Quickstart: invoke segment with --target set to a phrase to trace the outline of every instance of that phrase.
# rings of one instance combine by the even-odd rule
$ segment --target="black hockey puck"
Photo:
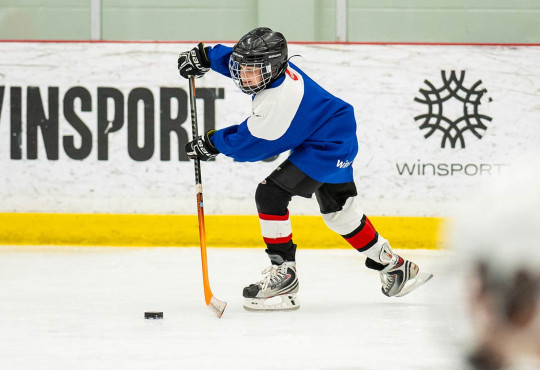
[[[146,320],[147,319],[163,319],[163,312],[145,312],[144,316]]]

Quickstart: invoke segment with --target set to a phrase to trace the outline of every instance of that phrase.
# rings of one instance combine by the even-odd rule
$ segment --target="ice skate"
[[[381,250],[380,258],[382,262],[387,262],[387,265],[380,264],[368,258],[366,261],[366,267],[379,271],[382,285],[381,291],[387,296],[392,297],[401,297],[416,289],[432,278],[432,274],[420,272],[418,266],[414,263],[404,259],[393,252],[389,245],[385,243]]]
[[[301,308],[296,296],[299,288],[299,283],[297,277],[295,262],[285,262],[280,265],[272,265],[265,269],[262,273],[267,274],[265,278],[256,284],[252,284],[244,288],[243,295],[245,298],[244,308],[249,311],[278,311],[295,310]]]

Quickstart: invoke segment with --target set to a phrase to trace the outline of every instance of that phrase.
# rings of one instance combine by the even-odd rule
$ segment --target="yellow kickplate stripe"
[[[53,214],[31,213],[0,213],[0,245],[66,245],[89,246],[199,246],[199,240],[197,215],[136,215],[114,214]],[[381,235],[387,239],[393,248],[408,248],[441,249],[440,230],[444,221],[440,218],[414,217],[369,217],[373,224]],[[207,215],[205,219],[207,244],[210,247],[255,247],[264,248],[257,216],[231,215]],[[351,248],[349,244],[338,235],[327,228],[320,216],[291,216],[294,242],[301,248]]]

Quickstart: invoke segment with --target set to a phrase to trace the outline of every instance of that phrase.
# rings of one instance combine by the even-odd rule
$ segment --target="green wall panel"
[[[348,35],[350,41],[427,42],[526,43],[540,43],[540,0],[452,0],[411,0],[407,1],[385,0],[348,0]]]
[[[256,26],[257,12],[257,2],[248,0],[224,1],[226,0],[200,1],[191,0],[187,1],[159,0],[151,1],[136,0],[132,1],[118,0],[102,0],[102,35],[104,39],[129,40],[233,40],[239,38],[246,30]]]
[[[101,0],[102,8],[101,18],[102,38],[108,40],[236,40],[251,28],[264,25],[282,31],[290,41],[334,41],[336,37],[336,0]],[[455,42],[540,43],[540,0],[348,0],[348,41],[391,42]],[[90,39],[90,0],[0,0],[0,39]]]
[[[88,39],[90,36],[90,3],[86,0],[77,0],[73,1],[65,0],[22,0],[14,1],[2,0],[0,3],[0,39]]]
[[[508,13],[501,13],[482,10],[470,10],[466,12],[451,10],[446,11],[436,10],[424,10],[406,11],[390,10],[383,12],[372,10],[355,10],[350,12],[348,29],[349,35],[349,40],[359,41],[406,42],[466,42],[489,43],[503,43],[540,42],[540,11],[515,11]]]

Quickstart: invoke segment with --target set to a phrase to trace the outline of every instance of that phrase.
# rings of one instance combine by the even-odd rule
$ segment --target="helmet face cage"
[[[244,93],[252,95],[257,93],[265,89],[272,79],[272,67],[270,62],[262,60],[252,61],[244,61],[242,57],[237,56],[233,53],[229,60],[229,71],[234,82]]]

